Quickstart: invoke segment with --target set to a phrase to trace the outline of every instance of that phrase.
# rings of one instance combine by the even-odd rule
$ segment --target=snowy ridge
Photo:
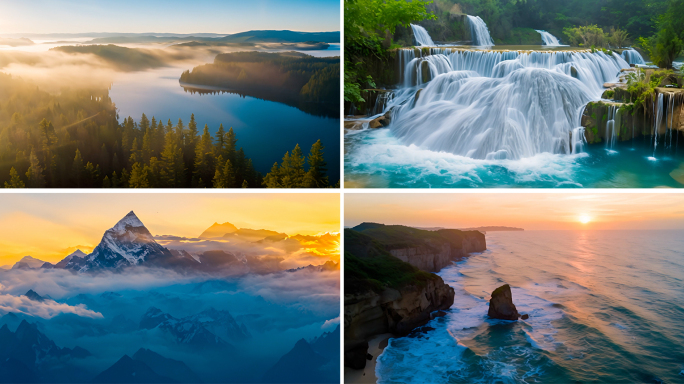
[[[112,231],[116,233],[122,233],[126,231],[130,227],[144,227],[144,225],[135,214],[133,211],[131,211],[113,227],[107,232]]]
[[[114,226],[105,232],[99,245],[88,255],[83,258],[70,255],[70,259],[67,263],[65,268],[72,269],[82,272],[98,269],[118,268],[133,265],[139,265],[146,261],[152,256],[164,256],[171,257],[170,251],[158,244],[139,218],[131,211]]]

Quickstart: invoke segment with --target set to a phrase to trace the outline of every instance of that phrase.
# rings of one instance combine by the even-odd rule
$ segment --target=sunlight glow
[[[580,215],[579,220],[582,224],[588,224],[592,219],[589,215],[585,214],[581,214],[583,215]]]

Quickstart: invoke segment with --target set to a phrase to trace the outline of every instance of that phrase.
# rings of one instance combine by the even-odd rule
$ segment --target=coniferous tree
[[[83,181],[84,162],[80,150],[76,149],[75,156],[71,168],[71,172],[72,178],[77,188],[78,187],[82,187]]]
[[[130,164],[134,164],[142,161],[141,151],[138,143],[138,139],[136,137],[133,141],[132,147],[130,151],[129,165]]]
[[[111,180],[111,187],[114,188],[119,188],[120,186],[119,179],[118,179],[116,171],[114,172],[113,172]]]
[[[211,181],[215,175],[214,164],[214,150],[211,135],[209,131],[208,125],[205,124],[202,136],[199,141],[196,148],[193,181],[193,186],[202,188],[207,187],[206,183],[208,182],[211,187]]]
[[[129,181],[129,187],[134,188],[150,188],[148,177],[148,172],[147,168],[140,163],[135,163],[132,168],[132,169]]]
[[[32,149],[29,161],[30,161],[30,165],[26,174],[28,181],[28,188],[43,188],[47,185],[43,173],[43,169],[34,151]]]
[[[90,162],[89,161],[86,165],[84,170],[86,187],[92,187],[99,186],[100,169],[100,165],[95,165]]]
[[[223,161],[223,157],[219,156],[217,160],[217,164],[214,179],[214,188],[234,188],[234,179],[235,177],[233,168],[230,160]]]
[[[108,176],[105,176],[104,180],[103,178],[102,187],[105,188],[112,188],[112,185],[110,180]]]
[[[283,188],[282,177],[280,173],[280,168],[278,167],[278,163],[273,163],[273,165],[271,168],[271,172],[267,173],[264,179],[264,186],[267,188]]]
[[[322,153],[324,148],[320,140],[313,144],[307,160],[309,168],[304,179],[304,188],[327,188],[329,184],[328,176],[326,175],[327,169],[327,164]]]
[[[268,188],[283,188],[282,183],[282,177],[280,173],[280,169],[276,161],[272,167],[270,172],[265,176],[263,181],[263,185]]]
[[[231,127],[225,135],[225,155],[226,159],[231,160],[231,162],[235,163],[237,159],[236,158],[236,150],[237,140],[236,136],[232,127]]]
[[[177,134],[172,128],[166,135],[166,141],[161,160],[162,164],[160,172],[160,176],[162,180],[162,186],[171,188],[175,187],[179,187],[183,185],[185,178],[185,168],[183,159],[182,150],[180,143],[180,139]]]
[[[302,188],[305,173],[304,168],[304,158],[298,144],[297,144],[291,154],[287,153],[283,158],[282,167],[281,165],[282,186],[285,188]]]
[[[10,181],[4,183],[5,188],[25,188],[25,184],[20,178],[18,173],[14,167],[12,167],[10,171]]]
[[[198,133],[197,124],[195,120],[194,114],[192,114],[188,127],[187,133],[185,139],[184,155],[185,159],[184,159],[189,176],[192,178],[194,174],[194,159],[198,138]]]
[[[223,126],[223,124],[220,124],[219,128],[216,134],[216,156],[222,156],[226,159],[226,142],[225,144],[226,137],[225,132]]]

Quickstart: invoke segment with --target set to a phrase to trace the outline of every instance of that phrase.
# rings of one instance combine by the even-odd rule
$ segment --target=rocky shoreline
[[[454,303],[454,290],[439,277],[429,272],[436,272],[449,265],[466,257],[471,253],[486,251],[485,235],[477,231],[440,230],[430,231],[398,226],[384,226],[380,224],[365,223],[355,228],[360,231],[347,230],[345,234],[345,263],[348,257],[357,257],[362,260],[373,260],[377,257],[384,257],[394,260],[393,268],[411,270],[423,278],[397,285],[371,289],[354,289],[359,285],[358,281],[345,279],[344,323],[345,329],[344,359],[345,367],[357,370],[364,369],[368,361],[373,361],[377,356],[369,355],[369,341],[382,334],[389,334],[395,337],[407,336],[417,328],[426,324],[437,316],[443,316]],[[382,277],[373,276],[371,280],[377,279],[381,281]]]

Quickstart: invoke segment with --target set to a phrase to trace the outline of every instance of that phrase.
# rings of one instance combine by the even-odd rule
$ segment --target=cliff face
[[[620,141],[624,141],[643,136],[650,136],[655,133],[656,127],[654,116],[657,116],[657,102],[659,95],[662,95],[663,105],[660,124],[658,126],[658,135],[664,135],[670,128],[680,132],[684,132],[684,93],[683,89],[667,88],[655,88],[655,95],[648,100],[645,108],[628,102],[630,95],[626,90],[618,87],[614,89],[612,98],[616,101],[605,101],[591,102],[586,106],[581,119],[581,124],[585,129],[585,138],[589,144],[601,143],[609,140],[613,133],[607,129],[608,119],[613,116],[615,123],[615,138]]]
[[[480,232],[451,230],[430,231],[400,226],[371,225],[366,223],[351,230],[345,230],[345,307],[344,314],[345,336],[345,366],[357,369],[365,368],[369,339],[378,334],[389,333],[401,336],[409,334],[412,330],[427,323],[433,311],[450,309],[454,299],[454,290],[438,276],[430,272],[437,272],[446,266],[467,256],[472,252],[486,251],[485,235]]]
[[[470,231],[466,232],[461,232],[460,238],[453,237],[452,241],[447,241],[440,239],[434,240],[432,239],[426,240],[427,244],[422,246],[394,249],[388,250],[393,256],[418,268],[424,271],[431,272],[438,272],[443,268],[449,265],[454,261],[458,261],[466,257],[471,253],[482,252],[486,250],[486,242],[484,234],[477,231]]]
[[[402,336],[409,334],[414,328],[424,325],[430,320],[431,313],[438,310],[447,310],[453,303],[455,291],[440,278],[439,280],[431,281],[421,288],[413,285],[398,289],[388,288],[380,293],[369,291],[364,294],[356,295],[345,295],[344,321],[345,331],[345,365],[357,369],[365,367],[368,344],[366,340],[377,334],[390,333]]]

